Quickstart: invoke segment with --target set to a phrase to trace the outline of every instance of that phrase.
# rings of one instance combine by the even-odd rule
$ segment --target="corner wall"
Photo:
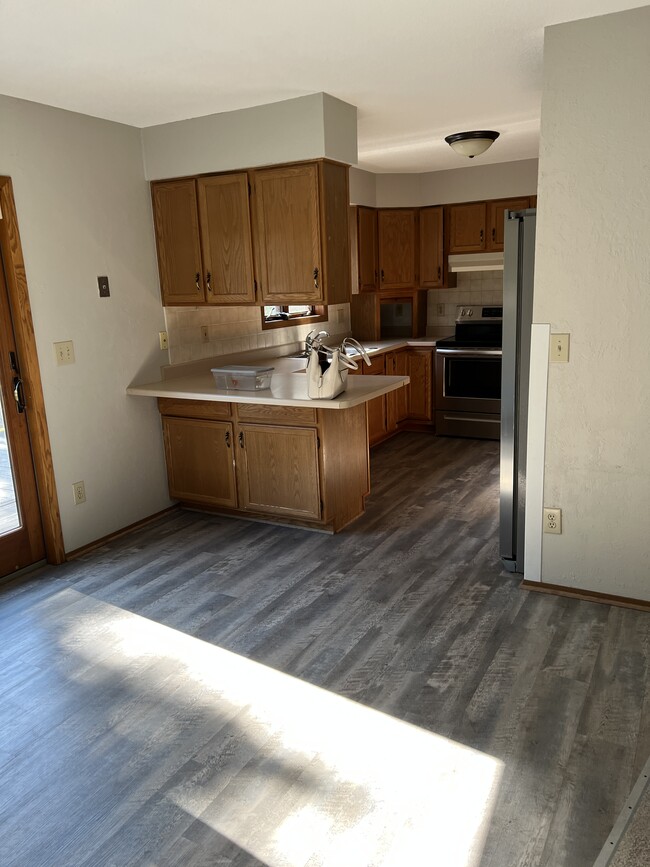
[[[148,186],[143,177],[140,130],[0,95],[0,173],[12,178],[26,267],[66,550],[73,550],[169,506],[159,419],[154,402],[126,396],[125,389],[133,380],[157,380],[168,353],[159,351],[157,332],[165,327],[159,292]],[[56,366],[52,343],[70,339],[74,341],[75,365]],[[73,506],[72,483],[85,481],[87,503]],[[111,297],[98,298],[97,275],[109,276]]]
[[[549,365],[544,504],[563,509],[563,534],[543,537],[542,581],[640,599],[650,600],[650,451],[647,445],[650,410],[650,283],[650,167],[649,150],[650,6],[547,28],[545,40],[536,259],[534,322],[551,324],[551,332],[571,332],[570,363]]]

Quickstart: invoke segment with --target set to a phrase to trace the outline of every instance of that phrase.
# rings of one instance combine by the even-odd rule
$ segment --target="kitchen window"
[[[271,305],[262,307],[262,329],[291,326],[327,321],[327,305],[302,305]]]

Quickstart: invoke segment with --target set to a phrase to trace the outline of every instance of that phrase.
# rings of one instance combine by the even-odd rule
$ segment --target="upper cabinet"
[[[443,287],[444,272],[443,219],[443,206],[422,208],[420,212],[420,286],[426,288],[439,288]]]
[[[236,174],[202,178],[197,180],[200,227],[206,293],[208,303],[230,304],[255,301],[255,291],[249,205],[248,178],[245,172]]]
[[[450,208],[450,234],[449,253],[460,253],[481,252],[486,250],[486,202],[455,205]]]
[[[339,303],[349,301],[350,291],[348,212],[348,166],[320,161],[251,171],[152,183],[153,207],[163,305]]]
[[[487,203],[488,209],[488,239],[487,250],[494,252],[504,251],[504,215],[506,210],[510,210],[514,211],[523,210],[529,207],[530,198],[521,198],[517,199],[491,201]]]
[[[251,175],[253,183],[253,215],[258,283],[263,304],[288,304],[305,302],[334,304],[349,301],[350,291],[347,167],[327,162],[319,162],[254,171]]]
[[[522,210],[528,208],[530,203],[529,196],[515,199],[505,199],[456,205],[450,206],[450,234],[449,253],[494,252],[502,252],[504,243],[504,214],[506,210]]]
[[[405,289],[417,287],[418,283],[417,264],[417,237],[418,209],[399,209],[379,209],[378,214],[378,241],[379,283],[380,289]]]
[[[195,304],[205,302],[205,287],[201,254],[197,206],[196,183],[194,179],[154,182],[152,188],[153,212],[163,304]]]
[[[358,275],[358,283],[359,291],[375,291],[378,287],[378,260],[377,237],[377,214],[376,209],[360,206],[357,210]]]

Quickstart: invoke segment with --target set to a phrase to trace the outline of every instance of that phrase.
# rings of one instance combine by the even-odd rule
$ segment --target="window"
[[[271,305],[262,307],[262,329],[291,326],[325,321],[327,317],[327,306],[323,305]]]

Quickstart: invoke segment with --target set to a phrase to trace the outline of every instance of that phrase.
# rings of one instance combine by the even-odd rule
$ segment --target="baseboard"
[[[611,605],[645,611],[650,611],[650,601],[635,599],[576,588],[571,588],[566,586],[523,580],[520,585],[523,589],[555,595],[571,597],[579,600]]]
[[[76,559],[124,535],[143,527],[180,508],[179,504],[174,505],[105,536],[77,549],[66,553],[66,560],[68,561]]]

